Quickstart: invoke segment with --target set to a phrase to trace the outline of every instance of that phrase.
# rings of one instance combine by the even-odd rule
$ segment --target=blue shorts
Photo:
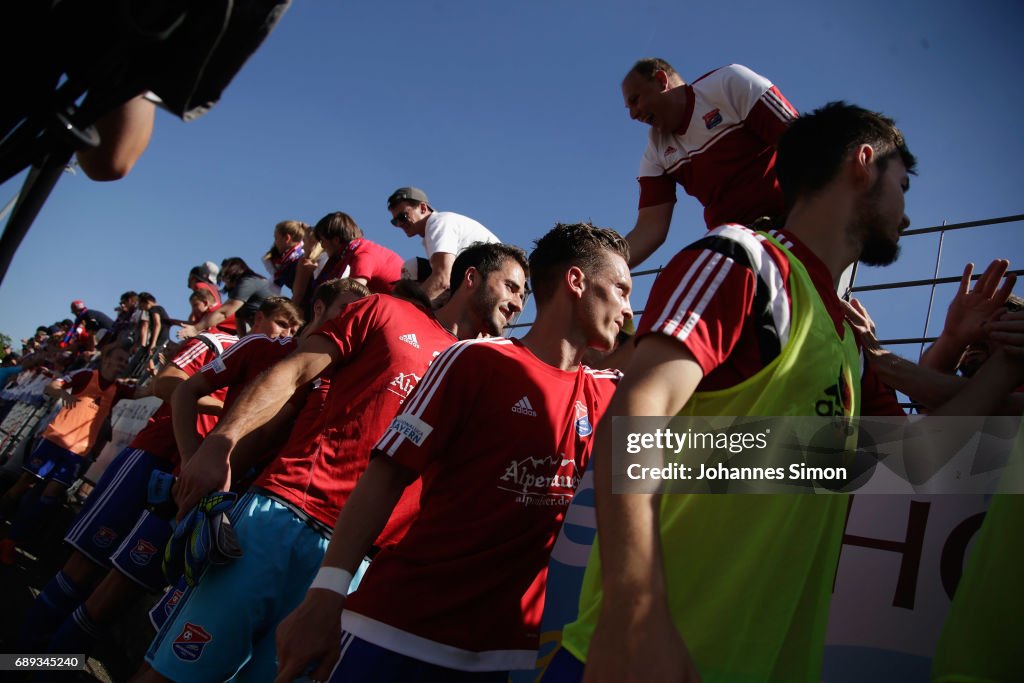
[[[341,642],[341,654],[329,680],[333,683],[363,683],[370,681],[413,683],[507,683],[508,671],[471,672],[457,670],[429,663],[377,646],[343,631]]]
[[[165,548],[171,537],[173,529],[169,520],[164,519],[145,509],[139,517],[135,526],[115,552],[110,557],[111,566],[149,591],[157,592],[163,589],[168,583],[162,571],[162,561]]]
[[[227,565],[208,567],[197,586],[185,591],[173,613],[158,633],[146,655],[146,661],[163,676],[177,681],[269,681],[275,679],[276,669],[275,627],[299,605],[322,562],[329,541],[285,505],[269,497],[250,491],[239,500],[229,514],[243,552],[242,557]]]
[[[125,448],[111,462],[68,531],[65,541],[92,561],[107,568],[111,568],[110,558],[135,528],[146,509],[149,478],[154,470],[171,471],[171,462],[140,449]],[[163,545],[159,545],[159,553],[162,557]]]
[[[58,482],[67,487],[71,486],[77,477],[78,470],[84,461],[82,457],[44,438],[26,459],[23,470],[30,473],[43,480],[50,480]]]

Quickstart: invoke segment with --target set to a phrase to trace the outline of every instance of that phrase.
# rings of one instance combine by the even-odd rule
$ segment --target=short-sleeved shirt
[[[428,258],[439,252],[457,255],[475,242],[496,243],[501,242],[492,232],[480,223],[473,219],[453,212],[433,212],[428,216],[423,240],[426,252]]]
[[[228,290],[227,295],[230,300],[239,300],[243,302],[242,306],[235,314],[237,318],[251,324],[256,313],[266,298],[273,295],[270,281],[260,276],[243,276],[232,289]]]
[[[313,293],[320,284],[331,279],[346,277],[366,279],[367,287],[373,293],[390,293],[395,282],[401,279],[403,260],[398,254],[389,249],[364,238],[349,242],[346,248],[328,260],[323,269],[316,278],[307,298],[311,301]]]
[[[675,183],[679,184],[705,207],[704,214],[708,230],[729,222],[749,224],[761,216],[782,216],[784,204],[774,169],[778,138],[799,113],[769,80],[740,65],[733,64],[715,70],[684,86],[689,92],[689,108],[682,128],[670,134],[651,128],[649,142],[641,161],[638,177],[641,189],[639,207],[643,208],[675,201]]]
[[[141,449],[161,458],[171,461],[177,466],[179,456],[172,426],[170,402],[165,401],[149,419],[146,425],[129,445],[130,448]],[[200,337],[206,337],[226,349],[238,341],[236,336],[218,333],[204,333],[186,341],[171,363],[190,377],[218,355]],[[217,417],[200,413],[197,418],[197,431],[201,437],[205,437],[216,425]],[[211,395],[217,399],[223,401],[227,389],[222,389]]]
[[[462,670],[502,670],[532,667],[536,657],[549,554],[591,452],[594,426],[604,413],[620,374],[614,371],[595,371],[583,366],[566,372],[541,361],[515,339],[488,338],[457,343],[436,360],[416,391],[376,445],[377,457],[389,457],[422,475],[420,513],[402,541],[379,552],[359,588],[347,601],[343,622],[347,631],[376,645],[420,660]]]
[[[293,337],[271,338],[262,334],[251,334],[244,337],[229,348],[220,356],[203,365],[200,372],[213,392],[224,388],[227,392],[224,400],[223,414],[227,412],[250,381],[266,369],[291,353],[298,344]]]
[[[339,316],[322,327],[316,334],[336,345],[340,355],[339,361],[321,375],[330,379],[330,390],[323,405],[312,404],[296,422],[306,424],[307,428],[294,430],[278,456],[266,466],[255,485],[296,506],[329,528],[333,528],[341,508],[368,463],[372,447],[424,375],[432,359],[457,340],[430,313],[408,301],[385,295],[374,295],[346,305]]]
[[[166,311],[162,306],[154,304],[149,308],[147,312],[149,316],[150,324],[150,335],[154,327],[154,317],[159,316],[161,326],[158,333],[155,346],[158,347],[168,340],[169,336],[169,330],[170,326],[168,320],[168,315]]]

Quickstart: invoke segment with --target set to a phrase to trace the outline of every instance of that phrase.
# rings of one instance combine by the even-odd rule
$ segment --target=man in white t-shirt
[[[391,223],[403,230],[408,237],[418,236],[422,237],[430,267],[430,274],[420,283],[428,296],[433,302],[448,289],[451,269],[456,257],[461,251],[475,242],[496,243],[501,241],[482,224],[468,217],[451,212],[437,212],[430,205],[428,197],[423,190],[413,187],[402,187],[389,196],[387,205],[392,217]]]

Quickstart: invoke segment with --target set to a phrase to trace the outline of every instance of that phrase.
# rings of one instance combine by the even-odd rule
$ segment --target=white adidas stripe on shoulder
[[[762,95],[761,99],[766,105],[781,121],[788,122],[796,118],[799,115],[779,97],[774,90],[769,89]]]
[[[653,327],[684,341],[696,326],[708,304],[735,263],[732,259],[717,252],[706,250],[701,253],[681,279],[658,320]],[[718,227],[708,233],[708,237],[716,237],[733,241],[743,248],[759,281],[766,287],[776,328],[783,345],[788,338],[790,323],[790,312],[781,271],[775,261],[765,249],[761,238],[749,228],[734,224],[727,224]],[[703,288],[703,294],[699,300],[694,301]]]

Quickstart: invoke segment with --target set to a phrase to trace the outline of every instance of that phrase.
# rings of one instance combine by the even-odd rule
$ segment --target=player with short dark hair
[[[279,680],[291,680],[317,661],[312,677],[318,680],[505,680],[510,669],[529,668],[535,661],[548,555],[589,456],[593,424],[602,417],[619,375],[614,371],[596,371],[579,364],[586,347],[610,349],[624,323],[632,317],[627,245],[615,232],[586,224],[558,225],[537,243],[529,264],[538,283],[537,318],[522,340],[498,338],[462,342],[443,352],[373,448],[370,463],[338,520],[324,564],[299,607],[278,627]],[[381,530],[392,523],[409,484],[420,480],[419,513],[403,539],[377,553],[357,592],[346,598],[349,579]]]
[[[494,245],[478,245],[460,254],[464,274],[447,304],[434,313],[409,301],[379,294],[348,304],[335,318],[300,343],[298,349],[248,386],[214,432],[206,438],[184,470],[175,495],[181,510],[188,510],[206,494],[226,488],[230,474],[229,460],[240,443],[279,413],[295,392],[320,376],[330,380],[330,389],[324,405],[305,406],[296,421],[312,428],[294,428],[287,443],[265,467],[247,494],[233,507],[231,519],[245,554],[230,565],[209,567],[196,587],[187,592],[152,644],[146,658],[152,668],[144,680],[224,681],[236,675],[269,681],[275,670],[273,635],[275,625],[301,601],[304,591],[319,567],[334,523],[366,465],[372,444],[407,399],[437,355],[459,339],[498,333],[521,308],[526,286],[526,261],[523,252],[502,246],[504,257],[494,260]],[[417,499],[411,495],[391,526],[371,539],[382,548],[402,537],[415,511]]]

